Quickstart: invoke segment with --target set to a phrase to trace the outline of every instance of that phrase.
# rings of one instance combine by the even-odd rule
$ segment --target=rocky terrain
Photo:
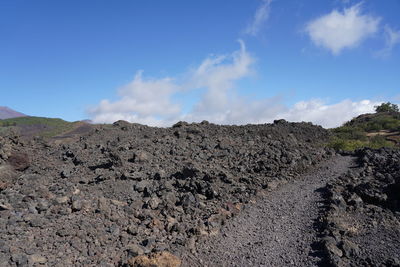
[[[329,183],[327,187],[329,194],[328,200],[329,208],[322,218],[324,222],[324,235],[322,242],[330,263],[335,266],[400,266],[400,150],[384,149],[377,150],[363,149],[356,152],[359,166],[350,170],[338,179]]]
[[[24,266],[44,264],[50,266],[103,266],[134,265],[143,260],[140,256],[163,252],[162,256],[180,255],[185,248],[195,251],[198,243],[217,233],[228,218],[235,216],[259,192],[272,188],[279,182],[289,182],[311,167],[329,157],[331,153],[322,147],[316,140],[325,141],[329,133],[322,128],[306,123],[289,123],[285,121],[277,121],[272,125],[218,126],[205,122],[197,124],[178,123],[170,128],[155,128],[119,121],[112,125],[96,126],[94,130],[72,141],[62,143],[38,138],[26,142],[13,135],[1,138],[1,159],[2,163],[0,202],[0,266]]]
[[[170,128],[156,128],[119,121],[111,125],[93,125],[89,128],[64,137],[22,139],[11,131],[0,138],[0,266],[210,266],[219,261],[227,266],[314,265],[330,263],[334,265],[383,264],[395,266],[398,262],[399,240],[398,210],[399,158],[397,151],[359,151],[359,165],[352,162],[352,158],[339,156],[324,146],[330,135],[326,129],[307,123],[294,123],[278,120],[272,124],[235,126],[220,126],[206,122],[189,124],[182,121]],[[347,219],[358,222],[358,227],[342,228]],[[325,196],[328,206],[326,210],[323,201]]]
[[[184,259],[184,266],[320,266],[328,265],[319,245],[320,235],[318,216],[324,209],[324,188],[327,182],[335,180],[350,167],[355,165],[352,157],[333,156],[331,160],[327,161],[295,180],[281,185],[262,194],[257,197],[254,204],[250,205],[237,216],[227,223],[220,235],[210,239],[203,243],[199,244],[198,253],[190,253]]]

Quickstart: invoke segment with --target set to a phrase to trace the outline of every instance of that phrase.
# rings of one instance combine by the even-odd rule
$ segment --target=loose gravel
[[[327,182],[335,179],[346,171],[353,163],[353,158],[339,156],[323,164],[315,170],[292,182],[282,185],[275,190],[257,198],[257,202],[253,205],[249,206],[238,216],[226,224],[218,236],[200,245],[197,254],[189,253],[185,259],[184,266],[317,266],[323,260],[317,247],[312,246],[318,242],[318,232],[317,221],[318,215],[323,209],[323,202],[322,189]]]

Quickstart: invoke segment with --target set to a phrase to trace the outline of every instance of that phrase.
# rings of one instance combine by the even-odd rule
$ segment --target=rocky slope
[[[179,262],[172,254],[179,256],[186,249],[196,251],[197,245],[210,236],[218,234],[219,230],[226,220],[236,215],[257,193],[274,188],[277,183],[290,182],[319,162],[330,157],[331,151],[324,149],[319,142],[327,141],[328,135],[326,130],[307,123],[292,123],[277,121],[273,124],[237,126],[218,126],[205,122],[198,124],[179,123],[170,128],[155,128],[119,121],[110,126],[96,126],[93,131],[67,143],[51,142],[41,139],[22,141],[13,135],[0,139],[0,158],[2,171],[0,175],[0,266],[26,266],[43,264],[50,266],[132,266],[164,260]]]
[[[324,237],[322,242],[330,262],[334,266],[400,266],[400,150],[382,149],[376,150],[364,149],[356,152],[360,167],[351,169],[348,173],[328,185],[329,197],[329,208],[322,218],[325,223]]]

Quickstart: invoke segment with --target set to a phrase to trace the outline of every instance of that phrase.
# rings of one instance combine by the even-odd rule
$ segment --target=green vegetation
[[[372,148],[391,147],[399,146],[400,144],[395,141],[399,136],[400,126],[400,113],[394,110],[398,109],[397,105],[392,104],[388,102],[376,107],[377,114],[365,114],[357,117],[346,123],[342,126],[331,130],[333,134],[328,146],[337,150],[352,151],[359,148],[368,147]]]
[[[397,105],[389,102],[385,103],[380,104],[382,105],[376,106],[375,105],[375,110],[377,113],[386,112],[399,112],[399,109]]]
[[[0,121],[0,123],[1,127],[5,127],[16,126],[16,122],[14,121],[15,122],[11,121]]]
[[[394,143],[385,139],[385,137],[381,136],[375,136],[364,141],[360,140],[350,139],[341,138],[337,136],[333,136],[328,146],[329,147],[336,149],[334,150],[353,151],[360,148],[367,147],[377,149],[377,148],[386,147],[394,147],[395,145]]]
[[[75,123],[68,122],[61,119],[55,118],[33,117],[20,117],[16,118],[0,120],[0,132],[5,130],[3,128],[14,128],[20,132],[21,134],[26,136],[35,135],[45,137],[52,137],[63,133],[69,130],[73,129]]]
[[[387,113],[366,114],[358,117],[346,123],[345,123],[343,127],[338,127],[341,128],[348,127],[349,129],[358,130],[364,132],[375,132],[384,130],[389,131],[400,131],[400,112],[385,112]]]

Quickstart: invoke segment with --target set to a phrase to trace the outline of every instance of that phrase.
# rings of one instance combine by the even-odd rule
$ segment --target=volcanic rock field
[[[362,150],[353,155],[341,156],[324,146],[329,137],[329,132],[321,127],[306,123],[291,123],[278,119],[272,124],[236,126],[221,126],[206,122],[189,124],[182,121],[169,128],[158,128],[118,121],[111,125],[94,125],[90,131],[72,139],[21,138],[16,134],[8,134],[0,137],[0,266],[278,266],[400,266],[400,153],[395,150]]]
[[[346,174],[331,182],[327,185],[328,201],[328,212],[322,215],[325,226],[324,236],[321,241],[329,257],[330,263],[336,266],[400,266],[400,150],[384,149],[376,150],[364,149],[357,151],[357,168],[350,169]]]

